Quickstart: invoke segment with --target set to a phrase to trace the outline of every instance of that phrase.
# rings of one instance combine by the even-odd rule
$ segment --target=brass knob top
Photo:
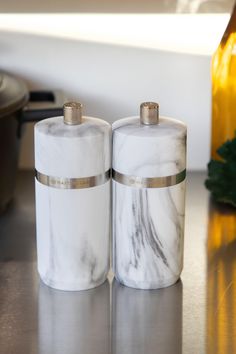
[[[140,105],[140,117],[141,123],[147,125],[151,125],[158,124],[159,120],[159,107],[158,103],[152,102],[145,102]]]
[[[82,104],[78,102],[68,102],[63,105],[64,114],[64,123],[70,125],[77,125],[82,123]]]

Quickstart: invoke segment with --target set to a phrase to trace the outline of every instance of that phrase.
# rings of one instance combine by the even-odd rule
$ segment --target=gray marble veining
[[[185,181],[168,187],[160,188],[141,188],[133,186],[128,186],[113,180],[113,266],[115,275],[118,281],[131,287],[145,289],[152,289],[169,286],[179,279],[183,264],[184,215],[185,211]],[[143,126],[137,117],[132,117],[116,122],[113,126],[113,168],[120,173],[140,177],[162,177],[174,175],[186,169],[186,128],[184,124],[178,121],[161,117],[160,124],[151,126]]]
[[[43,282],[51,287],[63,290],[81,290],[93,288],[103,283],[106,279],[109,268],[110,211],[110,181],[91,187],[72,189],[62,189],[43,184],[35,178],[36,192],[37,249],[38,259],[38,271]],[[57,177],[59,181],[64,178],[88,178],[92,176],[103,175],[110,169],[111,129],[108,123],[99,119],[87,117],[83,117],[82,125],[69,126],[63,123],[63,116],[45,120],[35,125],[35,167],[38,172],[46,176]]]

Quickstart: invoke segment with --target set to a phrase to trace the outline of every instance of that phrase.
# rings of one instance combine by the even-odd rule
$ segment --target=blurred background
[[[188,168],[192,170],[204,170],[209,160],[210,151],[211,103],[211,75],[210,71],[211,57],[219,43],[228,21],[233,4],[233,0],[209,1],[204,0],[154,1],[137,1],[129,0],[124,2],[103,0],[80,1],[70,0],[33,1],[25,0],[18,2],[11,0],[0,2],[0,69],[11,73],[25,81],[29,89],[61,89],[68,100],[75,99],[81,101],[85,108],[85,114],[103,118],[110,122],[125,116],[137,115],[139,111],[139,104],[143,101],[153,100],[159,102],[161,115],[170,116],[184,121],[188,126]],[[19,165],[24,169],[30,169],[34,167],[33,148],[33,123],[25,125],[21,145]]]
[[[11,12],[23,13],[24,12],[28,13],[41,12],[56,12],[58,13],[63,12],[70,13],[68,12],[101,13],[160,13],[207,13],[219,13],[230,12],[233,5],[233,0],[163,0],[159,1],[151,0],[146,1],[140,0],[128,0],[121,2],[114,0],[95,0],[81,1],[71,0],[65,1],[61,0],[41,1],[23,0],[17,3],[13,0],[9,0],[9,1],[1,3],[1,11],[6,13]]]
[[[150,347],[172,353],[171,344],[175,345],[175,353],[187,353],[230,354],[236,352],[236,289],[234,280],[236,276],[236,228],[235,209],[221,207],[211,202],[204,184],[207,164],[210,158],[211,130],[211,56],[217,48],[229,20],[234,0],[213,1],[201,0],[125,0],[40,0],[0,0],[0,71],[8,72],[25,83],[29,90],[62,90],[65,99],[82,101],[85,114],[105,119],[111,123],[120,118],[139,114],[140,102],[151,100],[159,102],[161,114],[182,120],[188,125],[188,169],[205,172],[190,173],[186,203],[185,264],[181,282],[161,292],[158,297],[140,293],[113,285],[112,313],[108,307],[111,301],[107,284],[85,295],[62,294],[38,285],[36,266],[35,229],[35,208],[33,172],[20,172],[18,176],[15,201],[1,217],[0,232],[0,258],[2,270],[0,280],[0,325],[1,353],[46,353],[47,347],[50,354],[72,347],[90,352],[95,342],[97,352],[114,352],[134,346],[135,351],[145,352],[142,346],[149,332]],[[23,170],[34,170],[33,122],[22,125],[19,166]],[[0,142],[5,141],[6,149],[0,155],[0,161],[11,153],[11,142],[2,130]],[[13,174],[1,167],[1,177],[5,177],[10,193],[15,182]],[[0,195],[8,199],[7,188],[1,182]],[[134,302],[127,313],[127,301],[131,297]],[[136,308],[144,321],[136,321]],[[133,327],[133,320],[137,326],[134,332],[129,332]],[[16,149],[11,160],[16,163]],[[89,329],[94,334],[88,341]],[[79,317],[78,305],[81,309],[83,317]],[[10,123],[7,116],[5,128]],[[0,94],[2,85],[0,72]],[[15,124],[12,129],[16,137]],[[110,319],[114,323],[110,329]],[[86,311],[88,318],[83,319]]]

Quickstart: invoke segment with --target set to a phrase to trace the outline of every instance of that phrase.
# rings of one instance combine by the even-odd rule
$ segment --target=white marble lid
[[[119,134],[130,135],[141,137],[163,137],[171,135],[182,134],[186,133],[187,127],[182,121],[166,117],[159,117],[159,124],[149,125],[141,124],[138,116],[133,117],[129,117],[118,120],[112,124],[112,130]]]
[[[102,135],[110,129],[109,123],[101,119],[92,117],[83,116],[81,124],[73,125],[69,125],[65,124],[63,116],[59,117],[54,117],[42,120],[43,121],[38,122],[35,126],[40,133],[56,137],[66,137],[73,138],[92,137],[98,135]]]
[[[179,173],[186,168],[186,139],[187,127],[183,122],[173,119],[165,117],[160,117],[159,123],[154,125],[144,125],[140,123],[140,117],[129,117],[118,120],[112,125],[113,133],[113,169],[124,174],[146,177],[160,177],[167,176]]]
[[[82,124],[74,125],[68,125],[63,122],[63,117],[55,117],[43,120],[35,125],[35,168],[40,172],[47,175],[58,177],[77,178],[95,176],[103,173],[109,169],[111,164],[110,158],[111,142],[111,128],[108,122],[101,119],[90,117],[82,117]]]

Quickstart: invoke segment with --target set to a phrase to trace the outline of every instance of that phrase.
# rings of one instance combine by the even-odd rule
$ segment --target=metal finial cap
[[[141,123],[147,125],[151,125],[158,124],[159,120],[159,107],[158,103],[152,102],[145,102],[140,105],[140,117]]]
[[[77,125],[82,123],[82,104],[78,102],[68,102],[63,105],[64,114],[64,123],[70,125]]]

